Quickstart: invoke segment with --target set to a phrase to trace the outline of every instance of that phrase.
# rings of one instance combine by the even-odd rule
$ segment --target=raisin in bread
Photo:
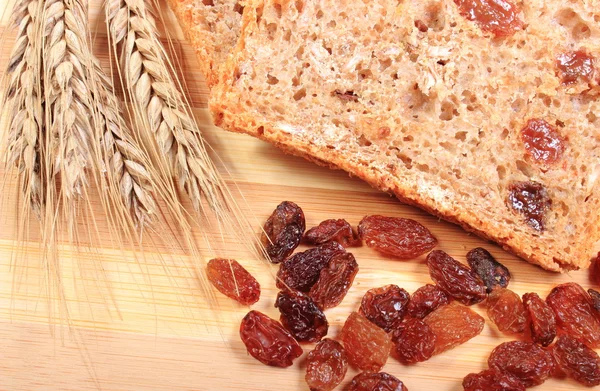
[[[212,93],[210,104],[215,124],[232,131],[244,132],[276,144],[287,151],[346,170],[383,190],[495,242],[545,269],[563,271],[587,267],[599,236],[600,196],[598,178],[600,171],[600,63],[600,8],[597,1],[562,2],[537,0],[515,3],[498,0],[432,0],[420,2],[389,0],[250,0],[244,11],[241,36]]]
[[[209,87],[216,82],[219,69],[237,42],[240,32],[243,7],[240,1],[236,0],[168,0],[170,6],[174,12],[187,38],[191,41],[198,57],[201,69]]]

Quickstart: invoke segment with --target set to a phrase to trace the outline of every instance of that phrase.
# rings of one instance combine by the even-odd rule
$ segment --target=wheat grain
[[[147,167],[149,160],[142,149],[133,139],[120,109],[120,103],[114,93],[111,81],[104,72],[96,60],[95,62],[94,71],[97,82],[95,86],[97,108],[99,112],[100,127],[102,131],[101,138],[102,151],[98,152],[103,158],[103,163],[108,179],[107,189],[112,187],[117,188],[124,205],[137,227],[143,228],[144,224],[151,222],[156,213],[156,204],[153,194],[153,178]]]
[[[23,0],[16,3],[13,15],[13,22],[17,29],[16,41],[9,59],[6,76],[6,92],[5,96],[7,112],[11,115],[8,126],[7,152],[6,161],[7,165],[17,167],[21,176],[21,184],[26,202],[25,208],[29,207],[40,218],[43,201],[44,182],[41,178],[41,155],[40,140],[44,137],[43,110],[43,98],[41,94],[41,82],[40,78],[41,68],[41,52],[38,39],[40,28],[41,3],[36,0]]]

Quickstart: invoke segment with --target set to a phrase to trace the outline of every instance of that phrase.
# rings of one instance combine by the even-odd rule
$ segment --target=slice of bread
[[[186,36],[191,42],[196,51],[203,74],[210,88],[218,79],[218,71],[237,42],[239,37],[243,10],[243,6],[239,0],[168,0],[170,6],[174,12]]]
[[[209,103],[217,126],[262,138],[292,153],[345,170],[379,188],[495,242],[531,262],[557,272],[587,267],[599,237],[600,113],[600,8],[595,0],[570,2],[531,0],[514,5],[513,26],[504,30],[486,20],[472,20],[483,8],[469,14],[468,5],[474,3],[498,4],[498,0],[428,0],[423,2],[390,0],[251,0],[244,10],[241,36],[214,89]]]

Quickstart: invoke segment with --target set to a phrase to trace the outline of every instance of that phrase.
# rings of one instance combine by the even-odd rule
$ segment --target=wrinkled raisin
[[[459,13],[468,20],[473,21],[484,31],[490,32],[496,36],[509,36],[513,34],[524,27],[524,23],[520,20],[519,15],[520,11],[518,7],[511,2],[506,0],[453,0],[459,9]]]
[[[362,300],[359,312],[364,315],[375,324],[388,332],[396,328],[401,324],[409,302],[410,296],[407,291],[395,285],[388,285],[383,287],[370,289],[364,296]]]
[[[308,354],[307,359],[307,366],[305,379],[311,391],[331,391],[344,380],[348,367],[348,361],[346,353],[344,349],[340,343],[331,339],[324,339],[316,345],[315,349]]]
[[[402,364],[410,364],[425,361],[432,357],[434,352],[436,341],[436,336],[431,329],[423,320],[414,318],[409,318],[404,320],[402,324],[397,329],[393,331],[392,338],[394,345],[394,355]]]
[[[509,270],[495,259],[486,249],[479,247],[471,250],[466,254],[467,261],[472,270],[480,277],[486,286],[488,294],[497,286],[504,288],[508,286],[511,276]]]
[[[581,340],[593,348],[600,347],[600,323],[594,313],[590,297],[581,286],[575,283],[565,283],[554,288],[550,293],[546,299],[547,303],[553,310],[558,328],[565,333]]]
[[[535,119],[529,119],[525,126],[521,130],[520,137],[528,154],[535,161],[544,165],[550,165],[560,160],[565,150],[565,145],[566,141],[556,129],[543,119],[533,118]]]
[[[216,258],[209,261],[207,265],[207,278],[221,293],[245,305],[250,305],[257,302],[260,297],[260,286],[257,280],[241,265],[235,260]]]
[[[316,342],[322,339],[328,333],[328,322],[323,312],[316,305],[311,298],[299,292],[291,291],[281,291],[278,295],[274,306],[280,310],[280,321],[285,328],[290,331],[296,340],[300,342]]]
[[[408,391],[405,385],[397,378],[385,372],[380,372],[378,373],[361,373],[354,377],[347,391]]]
[[[344,253],[345,249],[339,244],[335,242],[329,242],[312,249],[297,253],[286,259],[281,265],[277,275],[277,287],[282,290],[288,288],[304,292],[309,292],[311,287],[315,284],[319,277],[321,270],[327,266],[332,257]]]
[[[341,333],[341,339],[345,348],[350,363],[360,370],[371,371],[375,372],[381,369],[386,362],[392,345],[391,338],[386,332],[371,322],[365,317],[357,312],[352,312],[344,324]]]
[[[484,318],[468,308],[455,302],[452,302],[437,309],[424,318],[424,322],[428,325],[436,337],[434,354],[438,354],[464,343],[480,334],[483,329],[485,321]]]
[[[508,205],[514,210],[523,216],[527,224],[532,228],[538,231],[543,231],[545,224],[545,216],[552,203],[547,191],[543,185],[536,182],[531,181],[527,182],[515,182],[509,186]]]
[[[590,280],[596,284],[600,284],[600,251],[596,256],[594,260],[593,259],[589,268],[590,276]]]
[[[483,301],[486,297],[486,288],[480,277],[467,267],[454,259],[446,253],[440,250],[436,250],[427,255],[427,264],[432,280],[444,291],[458,301],[466,305],[471,305]]]
[[[590,288],[589,290],[588,288],[588,294],[590,295],[592,306],[596,311],[596,315],[600,315],[600,292]]]
[[[463,385],[464,391],[525,391],[525,387],[521,382],[509,375],[498,371],[494,369],[490,369],[477,373],[472,373],[466,376],[463,381]]]
[[[310,244],[318,245],[321,244],[334,241],[339,243],[345,247],[359,246],[360,242],[351,225],[345,219],[329,219],[322,222],[317,226],[310,229],[304,234],[304,241]]]
[[[262,243],[272,263],[279,263],[285,260],[294,250],[299,244],[305,229],[305,218],[302,209],[294,203],[289,201],[285,201],[280,204],[277,207],[265,223],[263,227],[264,231],[261,238]]]
[[[521,333],[525,330],[525,326],[527,318],[524,306],[519,295],[508,289],[498,287],[492,291],[487,300],[487,313],[490,319],[498,328],[501,332],[512,333]]]
[[[586,82],[590,81],[594,74],[594,58],[583,50],[578,50],[560,54],[557,58],[556,63],[558,74],[561,78],[562,83],[567,84],[571,84],[575,83],[579,80]]]
[[[435,285],[428,284],[417,289],[413,294],[407,307],[408,314],[412,317],[421,319],[442,305],[447,304],[450,300],[449,296],[443,291]]]
[[[310,289],[309,295],[321,309],[326,309],[337,306],[344,298],[351,286],[358,271],[358,265],[354,257],[351,253],[343,253],[335,256],[330,260],[328,265],[321,270],[318,280]]]
[[[561,335],[553,347],[553,354],[557,364],[563,372],[565,372],[568,376],[589,387],[593,386],[600,385],[600,358],[598,354],[583,343],[572,337],[567,335]]]
[[[554,369],[554,362],[551,354],[534,343],[518,341],[512,341],[503,343],[496,347],[492,352],[488,360],[488,364],[491,368],[510,375],[522,382],[526,387],[530,387],[541,384],[549,378]]]
[[[299,357],[303,352],[301,347],[287,330],[276,321],[257,311],[253,310],[248,313],[242,320],[240,328],[240,336],[247,349],[248,353],[259,361],[269,366],[287,367],[293,365],[293,360]]]
[[[527,293],[523,295],[523,302],[528,315],[532,338],[534,342],[546,347],[552,343],[556,336],[556,323],[553,311],[544,300],[543,300],[535,293]]]
[[[380,252],[402,259],[409,259],[414,258],[427,252],[437,245],[437,240],[428,229],[415,220],[402,218],[388,217],[377,215],[371,215],[363,218],[358,227],[359,237],[364,240],[367,246],[371,247]]]

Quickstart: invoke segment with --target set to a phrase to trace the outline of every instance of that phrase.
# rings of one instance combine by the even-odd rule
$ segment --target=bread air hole
[[[455,106],[452,102],[448,101],[443,101],[445,102],[442,102],[440,110],[441,110],[439,117],[441,120],[448,121],[452,120],[455,116],[458,116],[459,114]]]
[[[559,11],[555,14],[554,19],[564,28],[569,31],[573,39],[578,40],[589,38],[591,35],[591,31],[588,24],[583,19],[580,15],[571,8],[566,8]]]
[[[413,160],[404,154],[399,152],[396,155],[398,159],[402,162],[407,169],[411,169],[413,166],[412,161]]]
[[[587,120],[591,123],[595,123],[598,118],[593,112],[588,112],[586,116]]]
[[[496,169],[498,176],[499,180],[504,180],[506,176],[506,169],[504,166],[498,165]]]

